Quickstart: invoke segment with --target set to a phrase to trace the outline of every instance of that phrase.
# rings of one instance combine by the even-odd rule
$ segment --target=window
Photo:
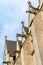
[[[13,56],[13,61],[17,60],[16,59],[16,56]]]

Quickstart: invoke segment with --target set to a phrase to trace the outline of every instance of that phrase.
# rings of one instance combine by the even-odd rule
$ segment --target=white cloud
[[[5,23],[4,24],[3,28],[4,26],[3,30],[3,34],[1,35],[6,34],[4,35],[9,35],[9,36],[13,35],[14,32],[17,28],[18,24],[14,25],[16,24],[11,24],[13,25]]]
[[[8,4],[8,0],[1,0],[0,4],[1,2],[1,5],[7,5]]]
[[[3,5],[12,5],[10,4],[14,5],[20,2],[20,0],[0,0],[0,4]]]

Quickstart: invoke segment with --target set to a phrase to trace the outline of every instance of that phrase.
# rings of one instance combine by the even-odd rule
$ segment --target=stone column
[[[20,53],[16,53],[16,65],[21,65],[21,51]],[[17,38],[16,45],[16,50],[19,51],[20,51],[19,40]]]
[[[39,9],[40,8],[43,2],[43,0],[39,0],[39,7],[40,5]]]

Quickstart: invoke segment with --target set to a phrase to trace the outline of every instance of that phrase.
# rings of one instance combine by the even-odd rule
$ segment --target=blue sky
[[[4,40],[5,42],[4,36],[7,35],[8,39],[15,40],[16,40],[16,36],[15,38],[17,32],[20,33],[21,31],[21,21],[23,20],[24,21],[26,26],[28,26],[28,14],[25,13],[26,9],[27,11],[28,5],[27,4],[28,0],[0,0],[0,65],[2,65],[3,60],[3,56],[4,46]],[[38,5],[38,0],[30,0],[32,4],[33,5],[35,6],[33,7],[37,7]]]

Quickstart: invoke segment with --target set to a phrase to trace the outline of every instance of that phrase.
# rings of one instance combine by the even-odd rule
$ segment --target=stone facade
[[[38,47],[36,50],[39,49],[39,54],[37,50],[38,55],[37,55],[40,60],[41,58],[40,62],[41,60],[42,65],[43,65],[43,15],[42,17],[43,13],[42,11],[40,12],[36,15],[36,16],[34,20],[34,24],[35,28],[34,26],[35,30],[36,36],[37,43],[36,43]],[[39,57],[40,54],[40,58]],[[32,32],[33,32],[33,31],[32,30]],[[33,33],[33,35],[34,35],[34,34]]]
[[[6,40],[5,38],[5,42],[4,55],[4,63],[3,61],[4,65],[43,65],[43,0],[40,0],[39,3],[40,6],[37,8],[33,7],[29,1],[29,10],[27,11],[29,14],[29,20],[28,25],[29,23],[28,27],[25,26],[23,20],[22,23],[22,33],[21,34],[17,34],[17,36],[16,34],[17,40],[16,41]],[[22,37],[22,41],[20,40],[18,40],[18,37]]]

